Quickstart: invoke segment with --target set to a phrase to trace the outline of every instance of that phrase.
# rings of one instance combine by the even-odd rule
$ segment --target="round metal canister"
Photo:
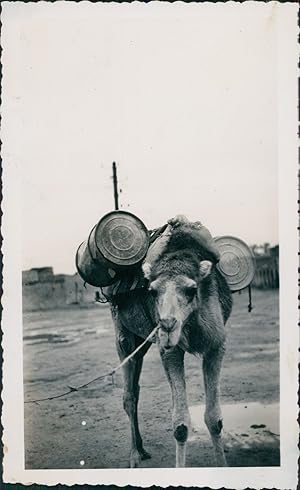
[[[145,226],[141,220],[131,213],[124,211],[113,211],[104,216],[92,230],[87,241],[83,242],[79,247],[76,254],[76,265],[78,272],[85,282],[94,286],[109,286],[115,281],[118,271],[137,265],[143,260],[147,252],[149,245],[149,235]]]
[[[84,281],[91,285],[96,287],[109,286],[115,281],[116,271],[110,267],[108,265],[107,261],[103,258],[99,257],[96,259],[92,254],[90,246],[89,240],[81,243],[77,250],[76,255],[76,267],[79,274]]]
[[[220,259],[217,265],[217,267],[220,272],[226,279],[231,291],[237,291],[245,288],[252,282],[255,272],[255,258],[249,246],[243,241],[238,238],[230,236],[223,236],[214,238],[214,241],[220,253]]]
[[[149,234],[143,222],[133,214],[126,211],[114,211],[105,215],[98,223],[94,231],[94,240],[99,254],[112,264],[116,270],[126,267],[135,265],[139,263],[145,258],[149,245]]]

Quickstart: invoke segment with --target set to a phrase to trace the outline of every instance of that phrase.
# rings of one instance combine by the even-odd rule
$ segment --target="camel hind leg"
[[[143,358],[152,343],[146,343],[143,347],[134,357],[123,366],[124,389],[123,400],[124,409],[129,417],[131,432],[130,468],[138,467],[141,460],[149,459],[152,456],[144,450],[142,440],[139,429],[138,418],[138,409],[139,393],[140,389],[139,382],[143,362]],[[122,326],[118,325],[116,329],[116,341],[118,354],[121,361],[134,351],[143,340]]]

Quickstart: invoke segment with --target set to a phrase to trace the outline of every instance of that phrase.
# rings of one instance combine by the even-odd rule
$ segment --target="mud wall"
[[[23,306],[24,311],[44,310],[65,307],[73,304],[82,305],[95,303],[95,294],[98,289],[88,285],[84,286],[82,279],[76,274],[70,276],[66,275],[52,276],[44,279],[29,283],[24,281],[22,286]]]

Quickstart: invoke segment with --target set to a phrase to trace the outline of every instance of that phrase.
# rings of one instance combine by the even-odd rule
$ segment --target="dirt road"
[[[250,315],[247,310],[248,297],[246,292],[234,295],[234,310],[227,328],[228,338],[227,352],[222,373],[221,397],[222,401],[227,459],[230,466],[271,466],[280,464],[279,449],[279,348],[278,291],[253,291],[254,310]],[[25,405],[25,438],[26,468],[127,468],[130,445],[128,420],[122,406],[122,373],[117,373],[114,386],[109,380],[96,383],[83,390],[57,400]],[[55,395],[66,390],[68,386],[78,386],[108,371],[118,363],[114,341],[114,334],[109,307],[96,305],[90,308],[73,308],[55,311],[32,312],[24,314],[24,378],[25,400]],[[140,425],[145,447],[153,458],[142,463],[143,467],[174,467],[175,447],[171,425],[171,403],[170,390],[162,367],[157,349],[154,345],[146,356],[141,381],[140,412]],[[203,420],[204,394],[200,359],[187,354],[186,359],[186,375],[192,423],[192,428],[187,451],[187,466],[194,467],[214,466],[213,450]]]

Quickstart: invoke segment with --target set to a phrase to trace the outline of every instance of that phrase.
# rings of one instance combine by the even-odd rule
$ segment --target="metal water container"
[[[237,237],[229,236],[222,236],[214,238],[215,244],[219,251],[220,255],[220,259],[217,265],[219,272],[225,277],[232,292],[244,289],[250,285],[254,277],[255,271],[255,258],[251,249],[246,243]]]
[[[126,211],[112,211],[104,216],[91,231],[88,239],[79,246],[76,255],[76,267],[79,274],[85,282],[93,286],[107,286],[112,284],[115,280],[119,272],[126,271],[126,269],[139,265],[145,257],[149,246],[149,234],[146,227],[140,219],[133,214]]]

